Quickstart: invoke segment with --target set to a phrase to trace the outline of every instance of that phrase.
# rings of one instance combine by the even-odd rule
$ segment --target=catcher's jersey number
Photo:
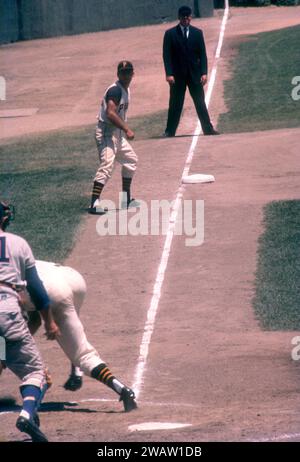
[[[7,258],[6,253],[6,238],[5,236],[1,236],[0,239],[0,262],[4,263],[8,263],[9,262],[9,258]]]

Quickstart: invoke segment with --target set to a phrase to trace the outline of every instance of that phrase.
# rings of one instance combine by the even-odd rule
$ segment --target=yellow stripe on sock
[[[98,376],[98,380],[102,381],[103,380],[103,376],[105,375],[108,370],[109,372],[109,370],[107,367],[105,368],[100,372]]]
[[[103,381],[106,382],[112,377],[112,375],[110,371],[108,371],[103,377]]]

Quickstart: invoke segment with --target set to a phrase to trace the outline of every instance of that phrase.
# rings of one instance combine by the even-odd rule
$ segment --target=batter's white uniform
[[[130,100],[130,90],[123,87],[119,81],[108,87],[102,100],[98,116],[98,124],[96,128],[96,142],[99,154],[100,165],[93,180],[105,185],[108,180],[111,177],[116,159],[122,166],[122,177],[127,178],[132,178],[136,170],[137,156],[130,144],[125,137],[123,131],[113,125],[107,117],[106,112],[108,99],[111,98],[115,101],[118,101],[117,110],[118,114],[122,120],[126,121],[128,108]]]
[[[51,302],[51,307],[54,320],[60,329],[61,335],[57,337],[57,341],[73,365],[79,367],[86,375],[90,376],[93,369],[100,364],[104,362],[100,357],[97,351],[88,341],[85,334],[83,326],[79,318],[79,312],[85,297],[86,291],[86,284],[83,278],[77,271],[70,267],[58,265],[54,263],[36,260],[36,264],[37,272],[47,291]],[[30,310],[35,309],[29,300],[25,309]]]

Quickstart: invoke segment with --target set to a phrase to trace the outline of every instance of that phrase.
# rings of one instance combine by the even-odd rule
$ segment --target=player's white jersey
[[[130,92],[129,87],[126,91],[119,81],[116,81],[115,83],[109,86],[106,90],[101,103],[98,116],[98,120],[114,127],[115,128],[113,124],[109,120],[106,114],[108,97],[112,97],[113,100],[116,101],[118,114],[122,120],[127,121],[127,112],[130,100]]]
[[[0,281],[18,285],[25,285],[25,270],[35,266],[35,261],[30,247],[24,239],[17,235],[0,230]],[[11,289],[4,286],[0,286],[1,292],[5,292],[16,293]]]

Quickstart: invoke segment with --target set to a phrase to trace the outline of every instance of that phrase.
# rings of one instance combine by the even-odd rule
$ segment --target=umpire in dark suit
[[[203,34],[201,30],[190,25],[192,12],[190,7],[186,6],[181,6],[178,11],[179,24],[165,32],[163,46],[163,57],[166,75],[166,79],[170,87],[170,95],[167,126],[165,132],[166,137],[174,137],[178,126],[184,102],[186,87],[188,87],[196,109],[204,135],[215,135],[219,134],[212,126],[205,102],[205,97],[203,87],[207,81],[207,58],[205,44]]]

